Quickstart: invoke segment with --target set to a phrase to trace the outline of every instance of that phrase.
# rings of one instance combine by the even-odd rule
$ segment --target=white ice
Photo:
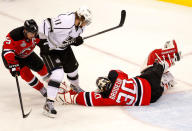
[[[28,86],[23,80],[19,79],[21,88],[25,112],[28,112],[31,106],[32,111],[29,117],[25,119],[22,118],[19,102],[15,79],[9,73],[4,67],[1,59],[0,64],[1,71],[0,76],[0,131],[73,131],[77,130],[88,131],[124,130],[133,131],[137,130],[156,131],[172,130],[181,131],[192,131],[192,84],[191,79],[192,69],[191,71],[192,63],[192,36],[192,16],[191,18],[192,9],[188,7],[152,0],[61,0],[0,0],[0,37],[1,49],[5,38],[6,34],[14,28],[22,25],[24,20],[34,18],[39,24],[44,18],[56,16],[61,13],[69,11],[75,11],[80,5],[87,5],[93,10],[93,22],[86,30],[83,37],[94,33],[118,25],[120,18],[120,11],[124,8],[127,12],[127,16],[126,21],[123,27],[119,29],[85,40],[85,45],[73,48],[76,56],[80,64],[79,68],[80,82],[81,87],[88,91],[96,90],[95,81],[98,76],[103,76],[107,75],[108,71],[112,69],[120,69],[127,73],[131,77],[139,74],[139,70],[142,63],[150,51],[156,48],[161,48],[167,40],[175,39],[177,41],[179,50],[181,50],[183,55],[183,59],[170,69],[174,75],[178,84],[159,99],[156,103],[143,107],[86,107],[75,105],[65,105],[67,106],[55,105],[58,112],[57,118],[51,119],[42,115],[42,110],[45,100],[38,92]],[[37,47],[35,52],[40,52]]]

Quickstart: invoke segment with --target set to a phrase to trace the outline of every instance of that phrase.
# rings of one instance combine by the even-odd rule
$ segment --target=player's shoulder
[[[22,26],[14,29],[10,32],[9,33],[9,37],[10,37],[15,41],[21,40],[24,39],[24,32],[23,34],[24,27]]]
[[[112,70],[108,73],[108,77],[109,79],[112,83],[113,84],[116,82],[117,78],[128,78],[128,75],[122,71],[120,70]]]
[[[71,13],[61,14],[58,16],[59,18],[62,22],[62,27],[65,28],[72,28],[74,26],[75,22],[75,13],[73,12],[69,12]]]
[[[111,81],[115,81],[120,74],[124,74],[124,72],[120,70],[111,70],[110,72],[109,70],[108,77]]]

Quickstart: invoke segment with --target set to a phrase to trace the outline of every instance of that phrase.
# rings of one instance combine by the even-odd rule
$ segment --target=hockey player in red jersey
[[[46,88],[44,87],[43,83],[38,80],[38,78],[30,71],[32,70],[38,73],[41,77],[46,78],[47,78],[48,74],[46,67],[42,60],[38,57],[38,55],[34,52],[33,51],[36,45],[40,45],[43,41],[38,38],[38,27],[36,23],[32,18],[31,20],[27,20],[24,22],[24,26],[19,27],[11,31],[6,37],[6,39],[3,44],[2,53],[2,57],[5,67],[8,68],[12,76],[15,77],[16,75],[20,75],[23,80],[24,80],[31,86],[37,90],[44,96],[48,95],[47,94]]]
[[[96,84],[98,87],[98,92],[81,92],[77,94],[72,91],[67,92],[63,92],[61,91],[59,95],[57,97],[57,101],[64,103],[69,103],[82,105],[87,106],[110,106],[114,105],[135,106],[141,106],[148,105],[157,101],[167,89],[166,85],[167,85],[173,80],[171,79],[165,79],[167,78],[163,76],[167,69],[172,66],[176,59],[179,60],[181,55],[177,54],[179,50],[175,50],[175,55],[168,54],[163,58],[162,54],[164,53],[159,53],[157,59],[155,57],[155,60],[147,67],[141,72],[141,75],[131,78],[129,78],[127,74],[119,70],[114,70],[110,71],[107,77],[99,77],[96,82]],[[176,43],[169,42],[175,45],[171,46],[174,48],[176,47]],[[162,81],[163,77],[164,77],[165,81]]]

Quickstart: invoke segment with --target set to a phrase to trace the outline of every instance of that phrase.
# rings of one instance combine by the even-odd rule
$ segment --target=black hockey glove
[[[45,39],[41,39],[37,46],[39,46],[40,50],[40,56],[47,55],[49,54],[49,46],[46,42],[48,41]]]
[[[15,64],[13,65],[9,65],[9,69],[12,76],[15,77],[17,74],[19,77],[20,73],[20,69],[19,64]]]
[[[75,42],[71,45],[78,46],[80,45],[83,44],[84,41],[82,37],[80,36],[79,36],[75,38]]]

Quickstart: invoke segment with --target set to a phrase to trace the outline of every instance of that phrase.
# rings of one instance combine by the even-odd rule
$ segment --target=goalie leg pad
[[[165,92],[170,88],[175,86],[175,84],[177,84],[173,75],[168,71],[168,72],[163,73],[161,80],[161,86],[164,87],[164,92]]]

